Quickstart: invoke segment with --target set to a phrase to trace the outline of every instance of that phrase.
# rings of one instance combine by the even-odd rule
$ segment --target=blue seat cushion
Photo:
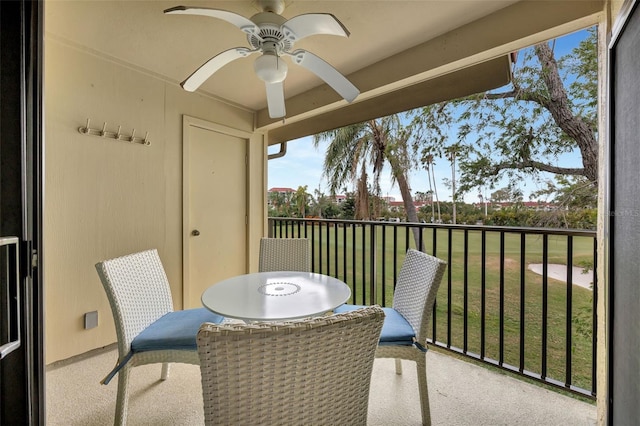
[[[125,365],[135,353],[158,350],[176,350],[197,351],[196,335],[200,327],[204,322],[220,323],[224,320],[223,316],[210,312],[206,307],[186,310],[169,312],[147,327],[132,340],[130,352],[126,355],[102,381],[106,386],[112,379]]]
[[[196,337],[198,331],[201,325],[206,322],[219,323],[225,320],[223,316],[213,313],[205,308],[199,308],[169,312],[157,320],[135,337],[131,344],[131,349],[132,353],[157,350],[197,350]]]
[[[398,312],[392,308],[384,307],[383,309],[385,316],[380,338],[379,345],[397,345],[410,346],[414,344],[415,332],[409,322]],[[334,313],[339,313],[348,312],[365,307],[361,305],[351,305],[345,304],[334,309]]]

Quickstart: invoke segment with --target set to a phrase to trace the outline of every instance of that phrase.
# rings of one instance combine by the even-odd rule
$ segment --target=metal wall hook
[[[122,126],[119,125],[116,132],[108,131],[107,128],[107,122],[104,122],[102,129],[92,129],[90,126],[90,119],[87,118],[86,126],[77,128],[80,134],[98,136],[105,138],[109,138],[117,140],[127,141],[131,143],[138,143],[144,145],[150,145],[151,143],[148,137],[149,133],[148,130],[145,134],[144,138],[135,136],[136,129],[134,128],[130,136],[121,133]]]
[[[79,129],[80,133],[87,134],[89,133],[90,125],[90,120],[91,119],[87,118],[86,127],[80,127]]]

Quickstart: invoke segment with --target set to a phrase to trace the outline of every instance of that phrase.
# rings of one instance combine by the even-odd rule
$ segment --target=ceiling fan
[[[345,77],[331,65],[311,52],[301,49],[293,50],[294,43],[309,36],[321,34],[349,37],[349,32],[334,15],[326,13],[314,13],[298,15],[288,20],[280,15],[286,6],[284,0],[257,0],[256,3],[261,7],[262,11],[249,18],[224,10],[199,7],[179,6],[165,10],[164,14],[179,14],[207,16],[224,20],[234,25],[247,34],[247,39],[251,48],[237,47],[222,52],[211,58],[180,84],[186,91],[194,91],[219,69],[237,59],[246,57],[254,53],[261,53],[254,63],[254,68],[258,77],[265,82],[269,114],[270,118],[280,118],[286,116],[283,82],[287,75],[288,67],[282,56],[289,56],[292,62],[309,70],[322,79],[347,101],[351,102],[360,94],[359,90]]]

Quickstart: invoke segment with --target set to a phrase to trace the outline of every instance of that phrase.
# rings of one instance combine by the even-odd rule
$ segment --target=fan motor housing
[[[276,44],[279,52],[284,51],[288,51],[292,48],[293,44],[290,40],[284,38],[284,34],[281,29],[281,27],[286,21],[286,19],[280,15],[270,12],[261,12],[251,17],[250,20],[256,24],[260,30],[259,37],[249,34],[247,37],[248,43],[255,49],[261,49],[264,42],[272,42]]]

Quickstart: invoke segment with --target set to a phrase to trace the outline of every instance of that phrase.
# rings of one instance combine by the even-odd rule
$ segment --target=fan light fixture
[[[235,26],[246,34],[250,47],[235,47],[222,52],[214,56],[193,72],[181,85],[186,91],[194,91],[218,70],[230,62],[257,53],[263,53],[254,63],[254,68],[257,75],[265,84],[269,116],[273,118],[286,117],[284,90],[284,82],[289,68],[281,56],[287,55],[294,64],[305,68],[318,76],[348,102],[352,102],[360,92],[350,81],[331,65],[312,53],[302,49],[293,49],[293,44],[309,36],[320,34],[348,37],[350,33],[336,17],[328,13],[310,13],[300,15],[287,19],[280,15],[285,7],[285,0],[254,0],[256,5],[260,7],[262,11],[249,18],[242,16],[230,11],[200,7],[177,6],[163,11],[167,14],[199,15],[223,20]]]
[[[266,83],[270,84],[283,82],[286,77],[288,69],[287,63],[274,53],[270,52],[266,52],[257,58],[254,63],[254,68],[257,76]]]

